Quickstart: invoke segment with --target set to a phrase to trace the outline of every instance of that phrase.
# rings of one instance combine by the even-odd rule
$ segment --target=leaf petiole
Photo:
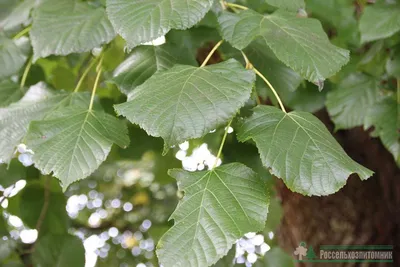
[[[220,158],[224,144],[225,144],[226,138],[231,124],[233,120],[233,117],[229,122],[225,129],[224,135],[219,148],[215,162],[212,168],[213,169],[217,166],[218,162],[218,158],[219,160]]]
[[[219,47],[223,42],[223,40],[222,40],[218,42],[213,48],[207,56],[205,60],[203,62],[200,67],[204,67],[208,62],[214,53]]]
[[[90,64],[83,73],[78,82],[74,90],[74,92],[77,92],[81,86],[84,80],[88,74],[89,72],[95,64],[97,61],[97,57],[96,59],[92,59],[92,62]]]
[[[227,7],[233,8],[233,9],[237,8],[239,9],[246,10],[249,8],[247,7],[242,5],[231,3],[224,1],[224,5]]]
[[[255,68],[249,60],[248,58],[242,50],[242,54],[245,60],[247,69],[252,69],[259,77],[263,79],[265,83],[269,86],[276,98],[283,112],[287,113],[287,112],[277,92],[272,85],[264,75]]]
[[[103,69],[102,68],[102,64],[104,56],[105,55],[101,55],[100,58],[98,65],[96,66],[96,70],[97,74],[93,88],[91,97],[90,101],[89,110],[90,112],[92,110],[93,106],[94,99],[98,85],[101,74]]]
[[[22,30],[13,37],[13,41],[14,40],[18,39],[23,36],[31,30],[32,26],[31,25],[27,27]]]
[[[25,85],[28,74],[30,69],[32,65],[32,57],[29,58],[31,59],[29,59],[24,71],[23,75],[21,79],[20,86],[21,91]]]

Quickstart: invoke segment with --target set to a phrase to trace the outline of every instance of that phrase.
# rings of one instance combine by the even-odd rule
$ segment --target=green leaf
[[[4,80],[0,82],[0,107],[4,107],[9,105],[21,99],[23,95],[23,88],[21,91],[19,84],[15,83],[10,80]]]
[[[129,47],[134,47],[162,36],[172,29],[178,29],[182,30],[190,28],[199,22],[206,14],[210,9],[214,1],[212,0],[151,0],[147,1],[137,0],[107,0],[107,13],[117,33],[121,35],[126,40]]]
[[[305,8],[305,4],[304,0],[266,0],[267,3],[273,6],[291,11],[296,11],[296,13],[299,9],[303,9]]]
[[[176,46],[168,44],[165,44],[161,46],[141,46],[134,49],[129,57],[123,62],[122,62],[114,72],[114,76],[113,81],[123,93],[128,94],[134,89],[153,75],[157,71],[165,70],[170,68],[174,65],[178,63],[182,64],[195,65],[196,61],[192,58],[182,56],[182,52],[176,48]]]
[[[343,129],[347,129],[363,125],[365,116],[365,111],[371,106],[378,101],[380,97],[379,88],[379,81],[373,77],[360,73],[353,73],[338,84],[336,89],[328,93],[327,97],[326,106],[329,114],[335,125],[335,130]]]
[[[388,74],[397,78],[398,79],[400,79],[400,47],[398,47],[398,48],[391,51],[391,55],[388,59],[386,63],[386,70]]]
[[[14,40],[9,39],[0,32],[0,78],[1,79],[5,78],[17,73],[22,67],[27,59],[27,56],[25,52],[22,47],[25,41],[24,39]]]
[[[254,72],[244,69],[240,63],[232,59],[225,62],[205,67],[195,67],[183,65],[176,65],[171,69],[157,73],[133,91],[128,102],[114,106],[117,113],[126,117],[133,123],[140,125],[149,135],[157,137],[161,136],[165,140],[164,150],[165,154],[171,146],[179,144],[187,140],[200,137],[225,123],[234,116],[239,109],[249,99],[255,77]]]
[[[67,233],[68,229],[68,216],[65,208],[66,206],[66,197],[60,192],[48,192],[48,205],[46,213],[41,225],[40,234],[42,235],[46,233],[59,234]],[[20,195],[19,208],[20,210],[19,215],[23,222],[31,229],[35,229],[45,202],[45,190],[42,185],[35,183],[36,184],[31,184],[24,188]]]
[[[267,106],[259,106],[254,109],[254,114],[244,122],[238,133],[239,140],[243,142],[253,138],[259,150],[262,161],[265,167],[270,168],[270,172],[284,181],[287,187],[293,191],[306,195],[328,195],[336,192],[345,185],[347,179],[350,174],[357,173],[363,181],[371,176],[372,172],[355,162],[349,157],[321,122],[310,113],[302,112],[295,112],[285,113],[275,107]]]
[[[70,95],[63,93],[57,94],[48,89],[44,83],[39,83],[30,88],[21,100],[5,108],[0,108],[0,162],[9,163],[14,154],[16,146],[21,143],[27,131],[29,124],[32,120],[41,120],[49,113],[61,107],[71,104],[79,105],[82,101],[82,98],[87,97],[87,94],[82,93],[70,94]]]
[[[185,191],[185,196],[178,205],[171,217],[176,222],[161,239],[158,244],[157,254],[161,264],[166,267],[175,266],[208,266],[216,263],[218,259],[227,254],[232,245],[247,232],[262,230],[268,213],[268,198],[265,184],[256,173],[244,165],[237,163],[232,163],[217,168],[210,171],[190,172],[179,169],[170,170],[169,174],[178,180],[179,189]]]
[[[291,267],[295,267],[295,263],[294,258],[290,256],[286,253],[280,248],[278,247],[274,247],[276,248],[273,248],[264,255],[263,267],[275,267],[280,266]]]
[[[364,129],[368,129],[372,126],[375,128],[371,135],[379,136],[383,144],[392,154],[397,164],[400,166],[400,133],[399,128],[397,125],[397,121],[399,117],[399,106],[393,98],[387,97],[381,101],[376,103],[368,109],[366,114],[365,119]]]
[[[295,14],[279,10],[272,14],[264,16],[251,10],[247,10],[236,14],[225,12],[219,17],[219,21],[223,38],[229,42],[236,48],[241,50],[248,46],[256,37],[260,37],[272,50],[278,59],[308,80],[318,85],[322,89],[324,80],[339,71],[341,67],[347,63],[349,59],[349,51],[342,49],[331,44],[322,28],[320,22],[314,19],[304,18],[297,18]]]
[[[364,11],[361,17],[359,26],[361,34],[361,39],[362,43],[376,40],[386,38],[391,36],[400,30],[400,5],[396,4],[374,4],[376,5],[367,6]]]
[[[279,60],[278,60],[274,54],[262,38],[258,38],[250,44],[244,51],[252,63],[270,82],[279,92],[280,89],[287,90],[293,92],[298,88],[302,80],[299,74],[298,74],[291,69],[287,67]],[[265,85],[264,81],[260,80],[260,84]],[[267,90],[271,90],[268,87]]]
[[[29,19],[31,9],[35,7],[38,3],[40,1],[34,0],[27,0],[20,2],[17,4],[3,21],[0,21],[0,28],[4,29],[6,31],[11,30],[19,25],[27,23]]]
[[[32,256],[33,262],[38,266],[55,266],[59,267],[84,266],[85,264],[85,250],[82,241],[77,237],[70,235],[48,235],[40,239],[39,239]]]
[[[113,143],[115,143],[122,147],[126,147],[129,143],[129,139],[127,135],[127,128],[125,124],[116,118],[101,111],[90,110],[83,108],[71,106],[66,108],[60,109],[44,120],[31,122],[26,138],[27,146],[34,151],[33,160],[35,166],[45,174],[50,174],[52,171],[54,176],[61,180],[62,186],[64,190],[72,183],[88,176],[95,171],[106,158],[111,150]]]
[[[55,1],[45,1],[34,13],[32,27],[30,35],[34,52],[34,60],[52,55],[67,55],[71,53],[78,53],[85,52],[109,42],[115,37],[115,33],[107,17],[104,9],[100,7],[96,8],[86,3],[79,2],[74,0],[59,0]]]
[[[9,166],[2,164],[0,166],[0,185],[4,188],[6,188],[14,184],[18,181],[24,179],[26,179],[26,168],[16,159],[10,162]]]
[[[14,239],[11,239],[3,240],[1,237],[0,242],[0,261],[2,261],[2,262],[12,254],[16,248],[17,243],[16,242]]]

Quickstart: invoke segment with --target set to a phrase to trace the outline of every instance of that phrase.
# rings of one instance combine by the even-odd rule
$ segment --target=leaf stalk
[[[219,47],[223,42],[223,40],[222,40],[218,42],[213,48],[207,56],[205,60],[203,62],[200,67],[202,67],[206,66],[206,65],[212,56]]]

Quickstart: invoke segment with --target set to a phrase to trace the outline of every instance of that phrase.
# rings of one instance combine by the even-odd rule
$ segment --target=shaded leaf
[[[26,168],[16,159],[10,162],[9,166],[2,164],[0,166],[0,185],[4,188],[6,188],[14,184],[18,181],[24,179],[26,179]]]
[[[26,51],[24,51],[22,42],[26,42],[24,39],[14,40],[9,39],[0,32],[0,79],[5,78],[17,73],[21,69],[25,62],[27,58]]]
[[[39,239],[32,256],[33,262],[39,266],[55,266],[59,267],[84,266],[85,264],[85,250],[82,241],[77,237],[70,235],[48,235],[40,239]]]
[[[21,99],[23,95],[23,88],[21,91],[19,84],[15,83],[10,80],[4,80],[0,82],[0,107],[4,107],[9,105]]]
[[[256,37],[262,38],[275,54],[278,59],[308,80],[318,85],[322,89],[324,80],[339,71],[341,67],[347,63],[349,59],[349,51],[342,49],[331,44],[322,28],[320,22],[314,19],[304,18],[298,18],[294,14],[279,10],[272,14],[265,16],[250,10],[246,10],[236,14],[225,12],[219,17],[219,21],[223,38],[229,42],[237,49],[243,49],[249,45]]]
[[[43,219],[40,231],[41,235],[48,233],[57,234],[62,234],[68,232],[68,216],[65,208],[66,206],[66,197],[60,192],[49,192],[47,212]],[[35,229],[45,202],[45,190],[41,184],[31,184],[24,188],[21,194],[19,202],[19,215],[23,222],[31,229]]]
[[[85,52],[109,42],[116,36],[111,24],[108,20],[104,9],[100,7],[96,8],[86,3],[79,2],[74,0],[58,0],[56,1],[45,1],[34,13],[32,27],[30,35],[34,52],[34,60],[51,55],[67,55],[71,53],[76,53]]]
[[[364,11],[361,17],[359,26],[361,34],[361,40],[363,43],[389,37],[400,30],[400,5],[396,4],[374,4],[376,5],[367,6]]]
[[[195,65],[196,61],[192,58],[182,56],[182,52],[173,45],[165,44],[161,46],[141,46],[134,49],[129,57],[123,62],[122,62],[114,72],[114,76],[113,80],[121,91],[126,94],[130,93],[134,89],[153,75],[157,71],[165,70],[170,68],[174,65],[178,63],[182,64]]]
[[[186,29],[192,27],[202,19],[210,9],[214,1],[212,0],[150,0],[146,1],[138,0],[107,0],[107,13],[117,33],[121,35],[126,40],[129,47],[134,47],[146,42],[151,41],[166,34],[170,29]]]
[[[328,195],[336,192],[345,185],[347,179],[350,174],[357,173],[363,181],[371,176],[372,172],[355,162],[349,157],[329,132],[326,128],[324,124],[311,114],[304,112],[295,112],[285,113],[275,107],[267,106],[259,106],[254,109],[254,114],[244,122],[238,133],[239,140],[243,142],[252,139],[256,142],[263,163],[265,167],[270,168],[270,172],[274,175],[282,179],[290,190],[306,195]]]
[[[63,93],[57,94],[48,89],[44,83],[39,83],[30,88],[21,100],[5,108],[0,108],[0,162],[8,163],[13,156],[16,146],[21,143],[27,131],[29,124],[32,120],[39,120],[44,118],[49,113],[61,107],[66,106],[72,103],[76,105],[82,102],[82,98],[87,97],[87,94],[83,93],[70,94],[70,95]]]
[[[371,135],[379,136],[383,144],[387,150],[391,152],[397,164],[400,166],[400,134],[399,127],[397,124],[399,117],[399,106],[393,98],[387,97],[381,101],[376,103],[369,108],[365,116],[365,120],[364,129],[367,129],[373,126],[375,128]]]
[[[133,91],[128,102],[114,106],[117,113],[126,117],[133,123],[138,124],[150,135],[156,137],[160,136],[165,140],[164,152],[168,151],[169,147],[182,143],[186,140],[201,137],[231,119],[250,96],[252,87],[255,77],[252,71],[245,70],[241,64],[234,60],[229,60],[219,64],[199,68],[185,65],[176,65],[171,69],[157,73]]]
[[[360,73],[353,73],[338,84],[336,89],[328,93],[327,97],[326,106],[329,114],[335,125],[335,130],[343,129],[347,129],[363,125],[366,113],[365,112],[368,108],[376,103],[380,99],[379,86],[379,82],[373,77]]]
[[[304,0],[266,0],[267,3],[273,6],[291,11],[297,11],[302,8],[304,9],[305,8],[305,4]]]
[[[244,165],[237,163],[232,163],[217,168],[210,171],[190,172],[178,169],[171,170],[169,174],[178,180],[179,189],[185,191],[185,196],[178,205],[171,217],[176,222],[160,240],[157,247],[157,254],[161,263],[164,267],[177,266],[207,266],[216,263],[218,259],[227,254],[229,250],[236,240],[248,232],[262,230],[268,213],[268,200],[267,191],[264,183],[255,172]]]
[[[106,158],[111,150],[113,143],[115,143],[122,147],[126,147],[129,143],[126,125],[121,121],[112,116],[100,111],[90,110],[83,108],[71,106],[66,108],[60,109],[44,120],[31,122],[26,139],[27,146],[35,152],[33,159],[35,166],[45,174],[49,174],[53,172],[54,176],[61,180],[62,186],[64,190],[72,183],[88,176],[95,171]]]
[[[0,21],[0,28],[3,28],[5,31],[10,30],[14,28],[23,24],[27,23],[29,19],[31,9],[38,5],[39,1],[41,0],[27,0],[20,2],[17,4],[3,21]]]

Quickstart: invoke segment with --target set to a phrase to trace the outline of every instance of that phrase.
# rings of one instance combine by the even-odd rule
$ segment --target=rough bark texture
[[[375,172],[374,176],[366,181],[362,181],[355,175],[349,178],[347,185],[334,195],[323,197],[307,197],[291,192],[279,178],[277,183],[277,191],[282,203],[284,214],[278,233],[278,239],[281,246],[291,255],[302,240],[313,247],[318,257],[320,245],[394,245],[394,263],[299,263],[298,266],[319,266],[323,267],[334,266],[400,266],[400,170],[396,165],[392,156],[383,146],[378,139],[372,138],[361,127],[346,131],[340,131],[333,134],[352,158]],[[321,110],[317,115],[332,131],[332,124],[326,112]]]

